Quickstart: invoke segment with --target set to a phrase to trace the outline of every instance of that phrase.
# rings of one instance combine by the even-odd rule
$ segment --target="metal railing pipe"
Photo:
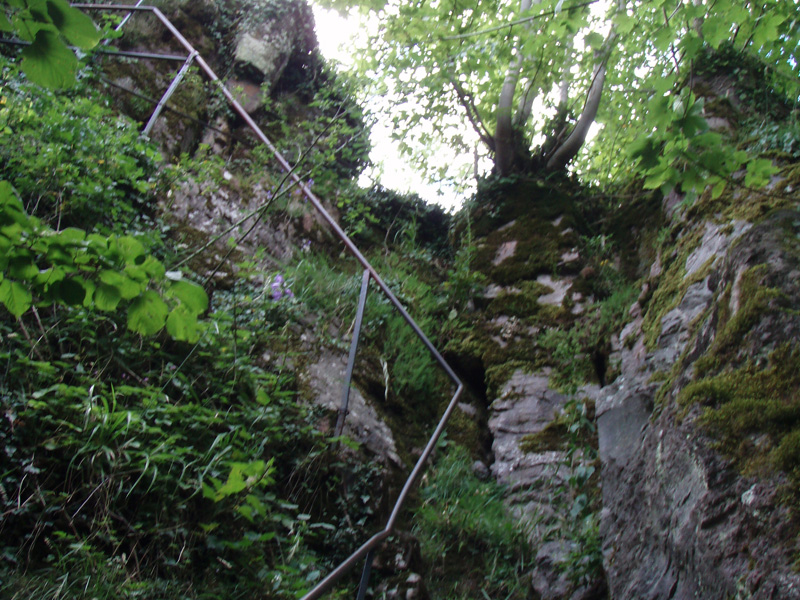
[[[360,583],[356,600],[364,600],[365,598],[371,572],[371,568],[374,555],[374,551],[372,550],[367,553]]]
[[[322,203],[296,173],[286,160],[196,50],[163,14],[157,7],[143,6],[141,2],[135,6],[119,5],[73,4],[76,8],[99,10],[151,11],[183,46],[190,55],[187,64],[193,59],[226,98],[235,111],[268,149],[324,220],[364,269],[363,281],[368,284],[369,278],[374,279],[377,285],[456,386],[455,392],[401,491],[384,529],[374,535],[338,566],[304,596],[302,600],[314,600],[326,592],[361,559],[373,552],[392,532],[403,505],[437,443],[451,414],[458,402],[464,388],[459,378],[373,267],[324,207]],[[363,295],[367,285],[362,285]]]
[[[268,149],[337,236],[363,267],[368,270],[376,283],[423,343],[433,357],[457,386],[461,384],[460,380],[425,334],[409,314],[377,272],[324,207],[321,202],[296,173],[288,162],[231,93],[203,58],[157,7],[149,6],[102,5],[76,3],[72,5],[77,8],[90,9],[151,11],[185,48],[191,54],[196,54],[195,60],[211,81],[217,84],[220,91],[227,99],[235,111]]]
[[[366,542],[332,571],[300,600],[315,600],[331,589],[336,582],[356,565],[358,561],[380,545],[394,530],[394,525],[399,515],[405,500],[415,483],[426,462],[436,445],[450,415],[457,404],[464,386],[460,384],[438,424],[405,484],[395,503],[393,510],[387,523],[383,530],[376,534]]]
[[[364,270],[363,274],[359,299],[347,367],[345,378],[342,401],[333,435],[337,437],[342,435],[344,424],[348,410],[351,383],[363,319],[370,277],[369,271]]]
[[[158,103],[154,111],[144,129],[143,134],[148,137],[156,121],[160,115],[164,107],[169,99],[177,89],[183,78],[190,67],[193,61],[198,54],[197,51],[192,51],[186,59],[183,65]]]

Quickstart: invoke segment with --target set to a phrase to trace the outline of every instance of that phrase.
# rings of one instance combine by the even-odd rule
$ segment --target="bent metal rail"
[[[74,3],[73,7],[84,10],[100,10],[126,12],[125,20],[118,26],[119,30],[135,12],[150,12],[162,23],[187,51],[184,64],[159,102],[143,131],[145,135],[149,134],[156,120],[192,63],[196,63],[211,81],[216,85],[235,111],[269,150],[305,196],[364,269],[362,285],[343,395],[336,433],[340,434],[347,411],[350,384],[369,280],[373,280],[408,324],[456,386],[456,390],[422,453],[401,490],[383,530],[375,534],[308,592],[301,600],[312,600],[318,598],[331,589],[336,581],[353,568],[362,559],[366,559],[357,596],[359,600],[365,597],[373,555],[382,542],[391,534],[407,497],[422,471],[463,391],[463,385],[455,373],[369,262],[325,209],[320,201],[304,182],[221,81],[199,53],[157,7],[143,6],[141,0],[135,5]]]

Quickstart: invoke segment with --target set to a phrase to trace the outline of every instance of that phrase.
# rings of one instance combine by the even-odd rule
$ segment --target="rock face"
[[[544,221],[554,227],[525,224],[540,235],[536,251],[523,247],[516,220],[502,220],[478,242],[489,285],[484,296],[486,344],[482,357],[492,393],[488,426],[493,439],[491,474],[508,489],[508,506],[525,522],[536,557],[530,580],[537,599],[596,598],[665,600],[750,598],[757,599],[800,599],[798,524],[796,509],[800,433],[797,428],[800,357],[796,349],[800,325],[800,213],[788,202],[758,206],[760,200],[738,190],[723,205],[684,207],[679,194],[666,196],[660,209],[669,225],[657,256],[636,248],[643,285],[638,299],[628,311],[627,325],[593,342],[606,353],[598,361],[585,344],[587,332],[596,330],[594,295],[603,265],[567,248],[559,219]],[[576,394],[595,406],[600,477],[591,483],[599,496],[599,538],[604,573],[581,586],[565,577],[564,566],[588,556],[583,539],[552,529],[570,527],[557,495],[574,480],[576,466],[567,467],[564,423],[571,397],[556,391],[564,361],[551,355],[568,347],[569,372],[592,382],[592,373],[582,367],[590,355],[599,385],[587,385]],[[533,256],[553,248],[550,271],[533,264]],[[777,177],[771,187],[785,196],[797,192]],[[547,333],[561,344],[547,346]]]
[[[302,63],[317,49],[317,42],[314,30],[314,19],[310,6],[303,0],[285,0],[276,2],[250,1],[242,2],[241,12],[245,17],[237,29],[234,55],[238,67],[246,71],[258,71],[258,78],[270,89],[276,84],[291,61]]]
[[[391,430],[379,416],[357,388],[351,386],[347,417],[345,421],[344,434],[361,444],[381,461],[390,462],[399,467],[403,467],[403,463],[397,453],[394,437]],[[340,409],[346,372],[347,356],[343,354],[335,354],[325,350],[303,373],[306,383],[311,389],[314,402],[334,413]]]
[[[597,407],[603,502],[601,529],[605,567],[611,598],[669,599],[800,598],[800,574],[791,566],[797,551],[789,509],[779,498],[785,478],[762,470],[758,477],[745,477],[717,451],[702,425],[702,408],[679,403],[680,394],[697,376],[697,360],[727,344],[734,350],[719,361],[718,369],[727,373],[754,358],[766,361],[767,354],[795,337],[800,330],[800,316],[767,304],[760,313],[746,307],[739,290],[745,274],[758,267],[762,284],[778,291],[771,296],[790,307],[800,304],[800,264],[796,233],[800,213],[781,211],[753,228],[738,222],[726,227],[705,222],[699,246],[686,258],[684,283],[703,275],[702,264],[708,273],[679,292],[676,306],[663,315],[654,347],[646,348],[641,316],[623,333],[629,344],[622,352],[622,375],[600,394]],[[749,320],[733,340],[723,325],[735,323],[744,316]],[[670,372],[665,383],[653,382],[660,375]],[[633,314],[643,313],[641,306],[634,306]]]
[[[505,385],[499,398],[492,403],[488,425],[493,437],[492,449],[495,460],[491,468],[492,473],[499,483],[507,485],[515,492],[519,487],[529,485],[533,480],[548,478],[558,471],[563,461],[563,452],[551,451],[536,453],[525,453],[519,446],[524,436],[541,432],[551,423],[561,411],[567,399],[564,395],[550,389],[547,373],[531,374],[516,371]]]

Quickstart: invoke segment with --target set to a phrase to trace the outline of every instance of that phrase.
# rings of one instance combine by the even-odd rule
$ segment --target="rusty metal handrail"
[[[187,51],[188,55],[186,62],[168,89],[150,120],[145,133],[148,133],[163,106],[180,81],[181,76],[192,62],[196,63],[211,81],[215,83],[233,108],[267,148],[336,235],[364,269],[361,297],[359,303],[359,316],[363,316],[364,303],[369,280],[373,280],[410,327],[436,361],[456,386],[456,390],[404,485],[383,530],[375,534],[316,585],[301,600],[314,600],[330,590],[335,582],[354,567],[361,558],[368,557],[359,589],[359,597],[364,597],[373,553],[392,532],[407,497],[419,477],[464,389],[463,384],[450,366],[396,297],[374,268],[344,231],[325,209],[321,202],[300,177],[235,98],[199,53],[157,7],[144,5],[140,1],[135,5],[74,3],[72,7],[85,10],[127,11],[126,19],[119,25],[118,30],[135,11],[153,13]],[[360,328],[360,321],[355,328],[348,367],[345,396],[340,417],[344,418],[347,408],[346,404]]]

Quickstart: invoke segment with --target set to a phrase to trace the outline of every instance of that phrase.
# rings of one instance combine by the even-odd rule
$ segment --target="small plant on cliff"
[[[448,445],[446,451],[429,474],[424,477],[420,493],[422,504],[414,515],[414,532],[421,544],[423,557],[431,572],[427,578],[434,598],[503,598],[514,600],[528,597],[528,583],[524,580],[530,558],[524,530],[518,521],[510,516],[503,502],[504,490],[491,480],[482,481],[471,470],[472,461],[467,450],[460,446]]]

